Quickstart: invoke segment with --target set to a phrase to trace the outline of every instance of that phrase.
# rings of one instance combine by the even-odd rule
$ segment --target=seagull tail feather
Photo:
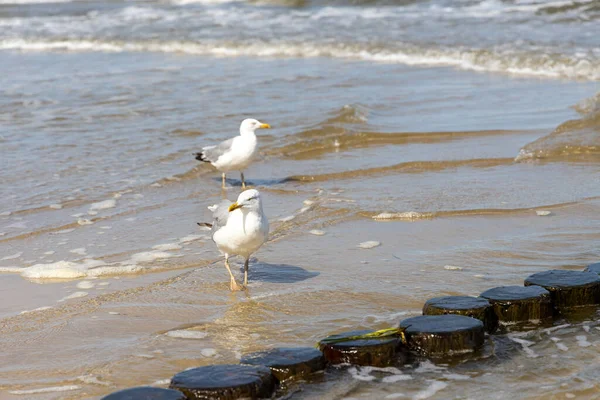
[[[204,222],[200,223],[202,222],[197,222],[197,225],[202,226],[203,226],[207,227],[212,228],[213,225],[209,223]]]
[[[198,152],[200,153],[195,153],[195,159],[199,161],[206,162],[210,162],[207,158],[206,154],[203,152]]]

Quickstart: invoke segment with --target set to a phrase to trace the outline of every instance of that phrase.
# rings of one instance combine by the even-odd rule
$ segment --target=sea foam
[[[165,336],[174,337],[172,338],[193,339],[202,339],[208,336],[206,332],[190,330],[173,330],[175,331],[170,331],[165,333]]]
[[[167,244],[162,244],[156,245],[152,247],[154,250],[163,251],[177,250],[182,249],[182,246],[174,243],[165,243]]]
[[[412,399],[419,400],[427,399],[433,396],[438,392],[442,390],[448,386],[448,384],[444,382],[438,381],[432,381],[432,382],[429,387],[428,387],[424,390],[416,394]]]
[[[19,390],[15,390],[8,392],[16,395],[23,395],[36,394],[45,393],[60,392],[76,390],[80,389],[80,386],[74,385],[66,385],[64,386],[50,387],[35,389]]]
[[[18,273],[25,278],[34,279],[77,279],[81,278],[134,273],[141,271],[143,267],[133,264],[108,264],[100,260],[90,259],[86,259],[80,262],[75,262],[63,260],[51,263],[42,263],[33,265],[29,267],[0,267],[0,272],[5,272]]]
[[[132,263],[146,263],[154,261],[158,259],[169,258],[174,257],[173,254],[162,251],[155,250],[155,251],[142,252],[131,255],[131,259]]]
[[[77,298],[86,297],[88,294],[88,292],[78,291],[79,292],[75,292],[59,300],[59,302],[62,302],[68,300]]]
[[[109,199],[107,200],[91,204],[90,209],[92,211],[102,210],[116,207],[116,200],[114,199]]]
[[[171,41],[160,42],[154,41],[113,41],[74,39],[64,40],[60,39],[48,40],[15,38],[0,40],[0,50],[100,52],[142,52],[177,53],[223,57],[237,57],[242,56],[300,58],[326,57],[342,59],[353,59],[373,62],[390,63],[419,66],[445,66],[474,71],[487,72],[495,72],[515,75],[594,80],[600,79],[600,60],[595,56],[587,53],[579,54],[557,54],[553,48],[537,48],[537,50],[493,48],[487,49],[456,47],[420,47],[408,44],[387,48],[372,48],[363,44],[345,45],[323,44],[316,43],[258,42],[233,44],[226,42],[207,43]]]
[[[1,260],[10,260],[18,258],[22,256],[23,252],[19,252],[8,256],[6,256],[0,259]]]

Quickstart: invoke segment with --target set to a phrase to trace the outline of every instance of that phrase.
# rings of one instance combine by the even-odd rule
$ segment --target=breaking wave
[[[0,41],[0,50],[94,52],[146,52],[179,53],[194,55],[206,55],[220,57],[236,57],[240,56],[305,58],[326,57],[420,66],[448,66],[466,70],[485,72],[497,72],[517,75],[588,80],[600,80],[600,61],[596,54],[586,53],[577,53],[573,55],[555,54],[550,51],[521,51],[506,49],[479,49],[456,47],[446,47],[426,48],[406,44],[394,49],[376,45],[362,44],[329,44],[255,41],[250,43],[175,41],[111,41],[76,39],[62,40],[52,40],[6,39]]]
[[[582,114],[582,118],[573,120],[567,121],[558,126],[552,133],[533,142],[522,148],[515,160],[520,161],[532,159],[543,159],[564,158],[576,160],[596,161],[600,161],[600,92],[597,95],[578,104],[575,109]]]

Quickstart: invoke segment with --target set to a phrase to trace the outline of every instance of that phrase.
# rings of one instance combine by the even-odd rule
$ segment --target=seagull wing
[[[200,161],[214,163],[224,154],[231,151],[235,138],[231,138],[215,146],[208,146],[203,148],[201,152],[196,154],[196,159]]]
[[[216,232],[227,224],[227,222],[229,215],[229,206],[234,203],[228,200],[227,200],[223,200],[218,204],[208,208],[213,212],[213,222],[211,232],[211,237],[213,237]]]

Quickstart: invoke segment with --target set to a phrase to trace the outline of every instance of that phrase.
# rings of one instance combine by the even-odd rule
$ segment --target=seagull
[[[257,251],[268,238],[269,228],[269,223],[263,211],[260,193],[253,188],[242,192],[234,203],[228,200],[223,200],[218,204],[208,207],[213,213],[213,223],[198,223],[198,225],[210,227],[213,240],[225,258],[225,265],[230,276],[230,287],[231,291],[243,290],[248,283],[248,272],[250,255]],[[239,255],[245,258],[244,269],[244,286],[238,285],[231,271],[229,264],[229,256]]]
[[[218,170],[222,172],[222,188],[225,188],[225,178],[226,172],[237,170],[241,173],[242,189],[246,187],[243,171],[251,162],[256,152],[257,140],[255,133],[255,129],[271,129],[270,125],[259,121],[255,119],[244,119],[240,126],[240,135],[222,142],[215,146],[209,146],[203,147],[201,152],[195,154],[197,160],[210,163]]]

